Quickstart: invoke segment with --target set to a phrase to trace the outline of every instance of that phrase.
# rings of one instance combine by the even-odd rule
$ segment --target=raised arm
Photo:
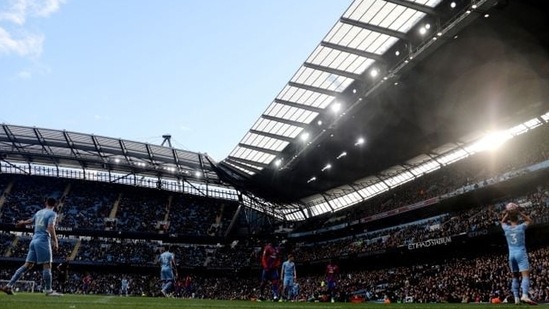
[[[16,227],[20,227],[28,225],[33,223],[33,218],[29,218],[31,219],[24,220],[20,220],[16,223]]]
[[[506,224],[507,220],[509,214],[507,210],[504,210],[501,220],[500,219],[501,224]]]
[[[533,222],[532,221],[531,217],[527,215],[521,211],[519,209],[519,215],[523,220],[525,225],[529,225]]]

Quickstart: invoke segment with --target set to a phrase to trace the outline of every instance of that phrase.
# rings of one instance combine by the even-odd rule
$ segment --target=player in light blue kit
[[[34,224],[34,234],[29,246],[28,254],[24,265],[17,269],[15,273],[7,285],[0,289],[9,295],[13,295],[12,287],[20,278],[24,273],[33,268],[34,264],[43,265],[43,269],[42,273],[44,284],[44,291],[47,296],[59,296],[63,295],[52,290],[52,274],[51,270],[52,260],[52,245],[54,250],[58,251],[58,240],[55,230],[57,215],[53,210],[58,202],[53,198],[47,198],[45,202],[45,208],[37,211],[33,217],[27,220],[21,220],[17,222],[16,226],[21,227],[32,224]]]
[[[171,252],[169,247],[165,250],[161,248],[162,252],[158,258],[158,262],[161,267],[160,277],[162,282],[161,294],[168,297],[168,293],[174,288],[174,282],[177,277],[177,268],[176,266],[175,255]]]
[[[293,288],[296,278],[296,269],[293,255],[289,253],[287,261],[282,264],[281,272],[283,285],[282,296],[286,298],[287,301],[292,299]]]
[[[513,276],[511,288],[515,299],[515,303],[519,305],[520,301],[531,305],[535,305],[537,304],[528,297],[530,281],[529,278],[529,263],[525,240],[525,231],[532,221],[530,217],[525,214],[520,210],[519,206],[513,203],[509,203],[506,207],[506,209],[501,220],[501,225],[505,235],[509,251],[509,266]],[[522,279],[520,283],[520,287],[522,291],[522,295],[519,301],[519,279],[521,273],[522,275]],[[523,223],[519,223],[519,218],[522,218]]]
[[[121,281],[120,296],[125,295],[126,297],[128,296],[129,288],[129,280],[125,277],[123,277]]]

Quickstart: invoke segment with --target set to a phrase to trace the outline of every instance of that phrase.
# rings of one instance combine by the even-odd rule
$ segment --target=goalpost
[[[14,286],[13,285],[13,290],[15,293],[20,292],[27,292],[34,293],[35,291],[35,281],[23,280],[18,280]],[[10,280],[0,280],[0,286],[2,286],[6,285],[9,281]]]

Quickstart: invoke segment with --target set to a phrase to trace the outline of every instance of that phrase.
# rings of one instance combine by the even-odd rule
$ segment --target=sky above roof
[[[106,0],[83,1],[69,0],[1,0],[0,8],[0,123],[71,131],[158,144],[162,143],[164,134],[171,134],[173,147],[209,154],[216,161],[224,160],[348,7],[351,0],[287,0],[267,1],[245,0],[166,0],[162,1]]]

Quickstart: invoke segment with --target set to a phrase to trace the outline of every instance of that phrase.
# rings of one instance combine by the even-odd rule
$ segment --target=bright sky
[[[217,161],[224,160],[348,7],[352,0],[37,0],[0,0],[0,123],[72,131],[158,144],[162,142],[162,134],[171,133],[174,147],[208,154]]]

